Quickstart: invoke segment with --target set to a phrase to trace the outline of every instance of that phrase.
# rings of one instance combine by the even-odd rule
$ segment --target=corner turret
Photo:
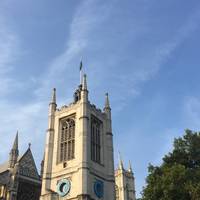
[[[87,82],[87,78],[86,74],[84,74],[82,82],[81,98],[82,102],[86,102],[84,103],[88,102],[88,97]]]
[[[57,105],[56,102],[56,88],[53,88],[51,101],[49,105],[49,113],[51,114],[55,112],[56,110]]]
[[[128,172],[133,173],[131,162],[129,159],[129,167]]]

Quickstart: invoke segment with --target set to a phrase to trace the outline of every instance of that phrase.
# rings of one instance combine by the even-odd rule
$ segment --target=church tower
[[[116,186],[115,184],[116,196],[116,200],[136,200],[135,189],[135,184],[134,175],[132,169],[130,161],[129,164],[129,168],[128,170],[124,169],[124,167],[122,159],[120,157],[118,169],[116,169],[115,174],[115,180]]]
[[[59,200],[63,199],[70,200],[115,200],[115,194],[114,164],[113,153],[113,140],[111,120],[111,111],[108,94],[105,97],[105,105],[103,111],[95,107],[95,105],[91,104],[88,98],[88,93],[86,75],[81,78],[81,82],[74,94],[74,101],[68,105],[65,105],[60,108],[57,108],[56,99],[56,89],[53,90],[52,99],[49,105],[49,116],[44,161],[43,168],[41,200]]]

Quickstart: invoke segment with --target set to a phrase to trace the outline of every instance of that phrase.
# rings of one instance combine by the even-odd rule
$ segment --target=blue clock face
[[[98,198],[102,198],[104,194],[104,185],[102,181],[98,180],[96,182],[95,180],[94,187],[94,191],[96,195]]]
[[[71,184],[69,180],[65,179],[63,179],[59,181],[57,185],[57,192],[59,195],[59,196],[63,197],[69,193],[71,188]]]

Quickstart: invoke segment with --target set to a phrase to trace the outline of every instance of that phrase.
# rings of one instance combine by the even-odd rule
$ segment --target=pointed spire
[[[107,92],[105,95],[105,108],[110,108],[109,97]]]
[[[52,96],[51,103],[55,103],[56,105],[56,88],[53,88]]]
[[[119,169],[123,170],[124,169],[123,164],[123,162],[120,151],[119,153]]]
[[[109,99],[108,93],[106,93],[105,96],[105,100],[104,111],[107,116],[107,119],[110,120],[111,120],[111,111]],[[111,124],[110,125],[111,127]]]
[[[11,150],[9,156],[9,166],[10,168],[14,168],[14,167],[17,162],[18,157],[19,153],[18,148],[18,131],[17,131],[15,139]]]
[[[81,87],[80,96],[80,100],[83,102],[87,103],[88,101],[88,96],[87,83],[87,79],[86,74],[84,74]]]
[[[49,115],[52,115],[56,110],[57,105],[56,102],[56,88],[53,88],[51,100],[49,104]]]
[[[18,150],[18,131],[17,131],[15,139],[13,145],[12,149],[14,150]]]
[[[87,90],[87,78],[86,74],[84,74],[82,82],[82,90]]]
[[[131,161],[129,159],[129,167],[128,171],[132,173],[133,172],[132,169]]]

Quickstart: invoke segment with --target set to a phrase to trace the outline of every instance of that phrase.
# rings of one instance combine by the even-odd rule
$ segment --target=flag
[[[82,60],[80,63],[80,72],[82,69]]]

